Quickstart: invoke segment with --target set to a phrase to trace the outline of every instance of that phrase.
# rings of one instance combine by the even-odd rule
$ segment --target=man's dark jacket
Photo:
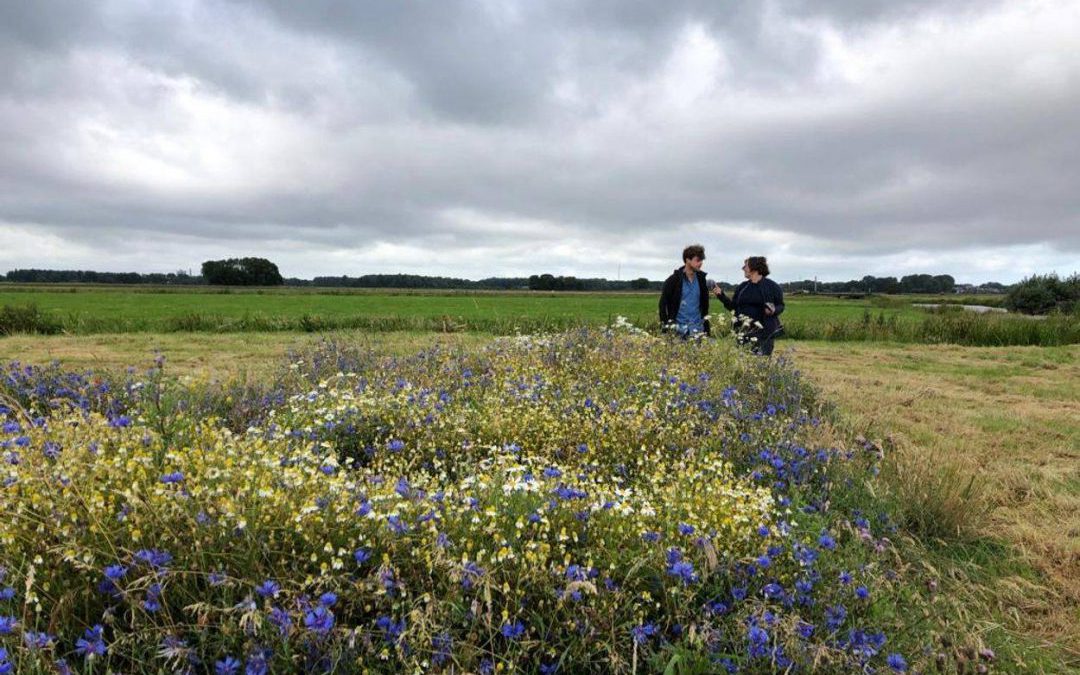
[[[682,281],[686,279],[684,267],[676,268],[663,284],[659,304],[659,316],[661,327],[665,328],[675,323],[681,302],[682,290]],[[704,330],[707,335],[710,331],[710,324],[707,318],[709,309],[709,292],[706,285],[706,272],[696,271],[698,288],[700,292],[700,310],[704,323]]]

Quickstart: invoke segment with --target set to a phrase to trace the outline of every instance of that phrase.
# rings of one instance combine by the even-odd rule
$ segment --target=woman
[[[756,256],[745,259],[742,269],[746,280],[737,287],[730,300],[719,286],[713,290],[726,309],[735,312],[734,327],[741,342],[750,342],[754,353],[762,355],[772,355],[774,338],[783,330],[778,317],[784,310],[783,291],[777,283],[768,278],[769,270],[765,257]]]

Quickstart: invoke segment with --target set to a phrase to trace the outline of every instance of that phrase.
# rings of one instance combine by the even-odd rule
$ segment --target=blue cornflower
[[[643,540],[648,543],[655,543],[659,541],[661,537],[659,532],[652,531],[648,531],[641,535]]]
[[[142,607],[148,612],[153,613],[159,611],[161,608],[160,601],[161,585],[156,583],[148,586],[146,597],[142,603]]]
[[[364,517],[372,511],[372,505],[370,501],[364,498],[356,509],[355,514],[360,517]]]
[[[14,671],[14,665],[8,661],[8,653],[5,647],[0,647],[0,675],[7,675]]]
[[[782,598],[785,594],[783,587],[776,582],[767,584],[763,588],[763,593],[765,597],[771,599]]]
[[[684,584],[690,584],[697,581],[698,577],[694,570],[692,563],[688,561],[681,561],[669,566],[668,573],[681,579]]]
[[[827,532],[823,532],[818,539],[818,543],[822,548],[830,551],[836,549],[836,543],[834,538]]]
[[[384,568],[379,571],[379,580],[387,591],[392,591],[396,588],[397,582],[393,570],[389,568]]]
[[[222,572],[218,571],[212,571],[208,576],[208,582],[213,586],[218,586],[225,583],[226,579],[226,575]]]
[[[292,619],[286,611],[278,607],[272,607],[270,611],[268,619],[271,624],[278,628],[280,635],[284,636],[288,634],[292,626]]]
[[[235,675],[242,665],[240,661],[231,656],[226,656],[225,658],[220,660],[215,663],[215,675]]]
[[[485,574],[485,570],[473,561],[469,561],[464,564],[461,583],[464,590],[471,590],[477,580]]]
[[[870,594],[869,590],[864,586],[860,586],[855,589],[855,595],[860,599],[865,599],[869,598]]]
[[[813,624],[808,623],[804,622],[800,622],[796,628],[798,633],[803,639],[807,639],[811,637],[813,633],[815,628]]]
[[[451,657],[453,641],[449,633],[444,632],[432,636],[432,663],[437,666],[442,664]]]
[[[399,439],[394,439],[388,442],[387,447],[391,452],[399,452],[405,448],[405,442]]]
[[[524,635],[525,627],[519,620],[512,623],[506,622],[501,626],[501,633],[506,639],[515,640]]]
[[[651,623],[647,623],[635,627],[631,630],[634,639],[637,644],[645,644],[649,639],[651,637],[657,633],[657,627]]]
[[[765,525],[760,525],[757,530],[758,535],[762,537],[767,537],[770,535],[770,531],[769,527]]]
[[[395,622],[390,616],[384,615],[377,618],[376,622],[376,626],[384,632],[384,640],[389,644],[395,644],[404,632],[406,627],[405,620]]]
[[[309,630],[318,634],[324,635],[330,632],[334,625],[334,616],[332,612],[325,607],[320,605],[305,614],[304,621],[305,627]]]
[[[903,656],[897,653],[888,654],[887,660],[887,664],[894,672],[906,672],[908,665]]]
[[[14,421],[6,421],[2,427],[2,431],[7,434],[12,434],[17,433],[21,431],[21,426],[18,422]]]
[[[846,571],[842,571],[839,576],[839,580],[841,584],[845,585],[849,585],[852,581],[852,577],[850,573]]]
[[[387,517],[387,526],[394,534],[406,534],[409,530],[408,525],[402,521],[398,515],[394,514]]]
[[[405,477],[400,477],[396,483],[395,492],[404,498],[408,498],[411,490],[411,487],[408,481]]]
[[[320,595],[318,600],[319,604],[325,607],[331,607],[337,602],[338,598],[336,594],[332,592],[327,592]]]
[[[156,568],[165,567],[173,560],[171,554],[165,551],[161,551],[152,549],[143,549],[138,551],[134,555],[135,559]]]
[[[118,416],[114,417],[109,420],[109,426],[116,428],[122,428],[127,427],[131,425],[131,420],[129,416],[123,415]]]
[[[768,652],[767,645],[770,639],[768,632],[757,626],[751,626],[747,636],[749,643],[749,655],[753,658],[764,657]]]
[[[544,469],[543,473],[544,477],[549,478],[558,478],[562,476],[562,471],[554,467],[549,467]]]
[[[264,580],[255,590],[258,595],[264,598],[276,597],[281,589],[279,584],[272,580]]]
[[[756,559],[756,563],[759,567],[764,568],[768,568],[771,564],[771,558],[767,555],[762,555]]]
[[[827,607],[825,611],[826,621],[826,625],[830,631],[835,631],[843,624],[847,614],[846,608],[841,605],[836,606]]]
[[[695,532],[695,528],[689,524],[681,523],[678,526],[678,531],[680,535],[691,535]]]
[[[162,483],[169,484],[179,483],[184,480],[184,476],[182,472],[178,471],[173,471],[175,472],[168,473],[161,476],[160,480]]]
[[[54,642],[54,637],[45,632],[26,631],[23,635],[23,640],[28,649],[34,650],[47,648]]]
[[[568,580],[573,581],[583,581],[587,579],[587,571],[579,565],[573,564],[567,567],[565,575]]]
[[[125,566],[117,564],[107,566],[104,570],[104,574],[107,579],[114,581],[120,580],[122,578],[126,575],[128,568]]]
[[[244,671],[245,675],[268,675],[269,671],[268,661],[272,658],[272,651],[264,647],[257,647],[248,655]]]
[[[757,626],[751,626],[748,633],[748,640],[753,644],[763,644],[769,641],[769,636],[767,631]]]
[[[79,655],[87,657],[100,656],[105,655],[107,648],[103,639],[103,625],[96,624],[92,627],[85,630],[84,637],[76,641],[76,651]]]
[[[0,635],[8,635],[13,633],[17,629],[18,621],[15,616],[0,616]]]
[[[2,589],[0,589],[0,601],[6,601],[10,600],[14,598],[16,594],[15,588],[9,586]]]
[[[678,548],[672,547],[667,550],[666,555],[666,561],[669,566],[673,565],[683,559],[683,554]]]
[[[803,565],[808,566],[813,565],[819,555],[818,550],[808,547],[799,545],[795,547],[796,559]]]

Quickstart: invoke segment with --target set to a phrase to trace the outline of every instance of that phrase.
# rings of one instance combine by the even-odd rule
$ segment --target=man
[[[707,319],[709,308],[709,293],[706,283],[706,274],[700,270],[705,257],[704,248],[697,243],[686,247],[683,252],[683,266],[674,270],[673,274],[663,283],[659,304],[659,316],[662,329],[671,330],[684,337],[689,337],[696,334],[709,334],[710,327]]]

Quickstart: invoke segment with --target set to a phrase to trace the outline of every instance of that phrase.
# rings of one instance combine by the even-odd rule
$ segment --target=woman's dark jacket
[[[662,328],[674,323],[676,320],[681,302],[682,288],[682,281],[685,277],[684,267],[679,267],[665,281],[662,287],[659,305],[659,317]],[[706,285],[706,273],[697,270],[697,282],[700,293],[700,310],[704,323],[704,330],[707,335],[710,331],[710,324],[708,320],[709,302],[709,291]]]
[[[736,316],[745,316],[763,324],[762,334],[766,339],[776,334],[780,330],[781,326],[778,316],[784,311],[783,289],[775,282],[765,277],[756,284],[748,280],[741,283],[735,290],[729,299],[725,294],[719,297],[726,309],[734,312]],[[774,307],[774,313],[770,316],[765,315],[766,303],[772,303]],[[736,318],[735,324],[740,323]]]

